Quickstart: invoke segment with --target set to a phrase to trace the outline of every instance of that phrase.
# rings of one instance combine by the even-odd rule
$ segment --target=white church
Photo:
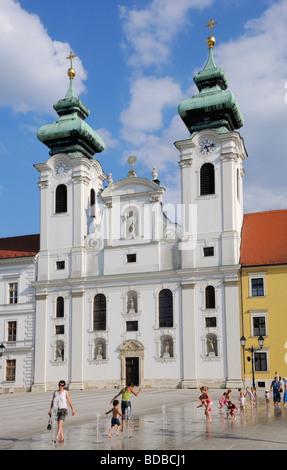
[[[205,67],[194,78],[199,93],[179,104],[178,111],[187,129],[187,139],[175,142],[181,175],[181,225],[171,222],[163,211],[162,199],[165,191],[154,168],[150,179],[137,177],[135,156],[129,158],[130,167],[126,178],[116,181],[111,174],[106,174],[96,157],[104,148],[104,143],[85,121],[90,112],[79,99],[74,88],[75,70],[71,67],[68,72],[70,83],[66,96],[54,105],[59,120],[38,129],[38,138],[49,150],[47,161],[33,165],[39,174],[40,210],[40,235],[0,239],[0,390],[46,391],[54,389],[59,380],[66,379],[70,390],[114,388],[130,383],[147,387],[196,388],[204,384],[213,388],[242,386],[239,311],[239,282],[241,230],[243,221],[243,161],[247,156],[243,141],[238,131],[244,122],[234,94],[229,90],[225,73],[213,62],[214,37],[208,39],[209,53]]]

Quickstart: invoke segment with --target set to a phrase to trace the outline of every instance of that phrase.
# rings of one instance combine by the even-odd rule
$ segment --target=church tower
[[[49,148],[50,157],[46,162],[34,165],[40,174],[39,182],[40,194],[40,250],[38,256],[38,266],[37,281],[35,285],[36,293],[36,333],[35,356],[35,381],[34,390],[44,390],[47,384],[55,382],[55,368],[51,371],[47,364],[57,364],[57,358],[63,363],[67,363],[68,354],[71,354],[70,371],[72,387],[80,389],[82,385],[83,355],[83,320],[82,316],[83,306],[83,293],[78,279],[84,277],[87,263],[87,252],[85,240],[97,214],[98,193],[103,190],[103,182],[106,177],[99,162],[92,157],[104,150],[104,142],[85,121],[90,112],[77,96],[74,86],[75,71],[71,62],[76,56],[71,52],[68,58],[71,63],[68,73],[70,84],[65,98],[58,101],[53,107],[60,118],[51,124],[40,127],[37,138]]]
[[[221,380],[228,387],[241,386],[241,374],[238,281],[239,259],[243,213],[243,196],[242,192],[243,162],[247,156],[242,138],[236,130],[243,126],[243,119],[234,93],[228,90],[228,84],[224,71],[216,66],[213,55],[215,39],[212,35],[212,29],[216,23],[211,19],[208,25],[211,34],[207,40],[209,55],[204,69],[197,74],[194,81],[200,93],[180,103],[178,111],[190,134],[188,139],[174,143],[180,152],[180,161],[182,188],[182,201],[185,216],[182,243],[182,272],[187,276],[182,289],[183,315],[183,356],[183,386],[196,386],[207,379],[210,387],[220,385]]]

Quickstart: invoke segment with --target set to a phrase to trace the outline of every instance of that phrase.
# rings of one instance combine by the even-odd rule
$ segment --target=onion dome
[[[40,141],[50,148],[50,155],[52,156],[56,154],[63,153],[67,154],[72,158],[80,157],[84,156],[91,159],[95,153],[99,153],[104,150],[105,144],[98,134],[84,121],[90,114],[89,109],[80,101],[75,90],[73,81],[76,73],[72,66],[72,59],[76,56],[71,53],[70,56],[66,58],[71,60],[71,66],[68,71],[68,75],[70,80],[69,88],[64,99],[59,100],[53,107],[60,118],[51,124],[42,126],[38,131],[37,136]]]
[[[203,70],[194,77],[194,81],[200,93],[192,97],[181,102],[178,108],[179,114],[190,133],[193,136],[200,131],[206,129],[213,129],[220,133],[230,132],[242,127],[244,123],[243,117],[239,108],[235,94],[228,90],[228,82],[223,70],[215,65],[213,54],[213,49],[215,45],[215,39],[211,32],[207,40],[207,44],[209,48],[209,54],[208,59]],[[211,19],[207,26],[212,28],[216,23]]]

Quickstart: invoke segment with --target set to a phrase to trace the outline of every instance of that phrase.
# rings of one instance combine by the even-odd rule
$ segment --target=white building
[[[47,162],[34,165],[40,176],[41,211],[40,248],[38,254],[21,265],[5,259],[1,260],[0,322],[5,348],[2,363],[8,356],[16,361],[13,385],[20,389],[30,386],[34,392],[54,389],[59,379],[66,379],[71,389],[119,387],[128,381],[148,387],[197,387],[203,384],[213,387],[242,387],[241,374],[238,280],[240,239],[243,216],[243,200],[242,193],[243,161],[246,157],[243,141],[236,130],[242,126],[243,121],[234,95],[227,90],[227,81],[223,71],[214,65],[211,42],[206,67],[194,78],[200,94],[180,104],[179,112],[190,133],[186,140],[174,143],[179,151],[182,188],[182,227],[169,221],[162,209],[162,199],[165,189],[161,186],[154,168],[151,180],[136,176],[134,167],[135,159],[130,158],[131,167],[126,178],[114,182],[112,175],[107,176],[94,156],[105,148],[102,140],[84,121],[90,112],[77,97],[73,84],[74,70],[69,69],[70,85],[66,97],[54,106],[60,117],[57,121],[38,130],[38,138],[51,149]],[[16,309],[7,304],[9,280],[25,279]],[[25,344],[25,351],[17,341],[14,348],[8,336],[7,323],[17,314],[19,337]],[[2,372],[2,382],[9,383]]]

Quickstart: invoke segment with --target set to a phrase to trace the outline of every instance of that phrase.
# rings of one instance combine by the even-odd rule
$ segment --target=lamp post
[[[256,388],[255,386],[254,365],[255,361],[254,352],[259,349],[262,349],[264,344],[264,339],[262,335],[261,334],[258,338],[258,340],[259,348],[254,348],[252,345],[251,347],[246,349],[246,351],[250,352],[251,353],[251,357],[247,357],[247,360],[252,362],[252,385],[255,389]],[[240,343],[243,349],[243,359],[245,359],[244,353],[245,351],[246,341],[246,339],[243,335],[240,339]]]
[[[1,358],[5,350],[5,347],[3,343],[1,343],[0,346],[0,358]]]

